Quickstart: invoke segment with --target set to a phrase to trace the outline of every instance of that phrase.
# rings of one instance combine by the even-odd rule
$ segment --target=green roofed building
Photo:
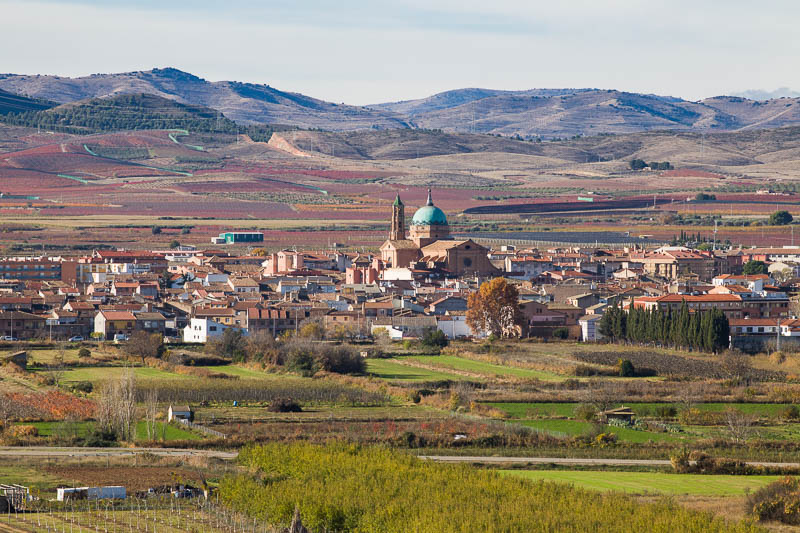
[[[225,232],[219,234],[219,237],[211,239],[214,244],[227,244],[250,243],[259,243],[264,241],[264,234],[261,232]]]

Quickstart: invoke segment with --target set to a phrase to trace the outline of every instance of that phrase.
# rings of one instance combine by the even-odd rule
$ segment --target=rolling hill
[[[28,111],[38,111],[50,108],[58,104],[44,100],[30,98],[5,91],[0,90],[0,115],[5,115],[9,113],[20,113]]]
[[[0,74],[0,89],[64,103],[93,98],[106,98],[126,94],[150,94],[188,105],[204,106],[222,112],[227,118],[242,124],[285,124],[302,128],[341,131],[401,129],[430,129],[461,133],[488,133],[496,135],[551,139],[612,133],[621,134],[658,130],[715,132],[770,128],[800,125],[800,98],[779,98],[756,100],[732,96],[720,96],[693,102],[674,97],[599,89],[539,89],[508,91],[474,88],[452,90],[421,99],[362,106],[352,106],[328,102],[297,93],[282,91],[267,85],[228,81],[211,82],[173,68],[115,74],[98,74],[77,78],[40,75]]]

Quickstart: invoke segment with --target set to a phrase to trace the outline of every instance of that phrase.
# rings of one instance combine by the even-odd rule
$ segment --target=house
[[[585,315],[579,318],[578,323],[581,328],[581,341],[586,342],[592,342],[603,338],[603,336],[599,331],[599,325],[602,315]]]
[[[174,420],[181,421],[183,420],[192,422],[194,415],[192,409],[187,405],[178,405],[176,406],[170,405],[168,411],[168,423]]]
[[[22,339],[28,339],[44,337],[46,335],[45,328],[46,318],[41,316],[21,311],[0,311],[0,335],[7,337]]]
[[[117,311],[101,310],[95,315],[94,324],[94,333],[101,336],[105,339],[112,339],[118,334],[123,334],[130,338],[136,328],[136,317],[131,311]]]
[[[232,327],[210,319],[200,318],[191,318],[190,323],[183,329],[183,341],[187,343],[205,343],[210,339],[222,336],[225,330]]]

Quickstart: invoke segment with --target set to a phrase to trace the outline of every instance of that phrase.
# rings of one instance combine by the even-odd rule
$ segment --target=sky
[[[172,66],[212,81],[227,80],[261,83],[331,101],[359,105],[425,97],[444,90],[471,87],[514,90],[536,88],[603,88],[675,96],[693,100],[751,90],[800,89],[800,42],[796,27],[800,20],[800,2],[789,0],[533,0],[337,0],[228,0],[224,2],[205,0],[0,0],[0,72],[72,76],[140,70]]]

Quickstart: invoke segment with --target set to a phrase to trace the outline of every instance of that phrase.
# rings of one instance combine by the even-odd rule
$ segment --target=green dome
[[[440,208],[433,206],[427,206],[427,205],[418,209],[415,213],[412,220],[412,224],[424,226],[429,225],[446,225],[447,223],[446,217],[444,213]]]
[[[412,220],[412,225],[424,226],[437,225],[447,225],[447,221],[444,212],[433,204],[430,189],[429,190],[426,205],[418,209],[415,213]]]

